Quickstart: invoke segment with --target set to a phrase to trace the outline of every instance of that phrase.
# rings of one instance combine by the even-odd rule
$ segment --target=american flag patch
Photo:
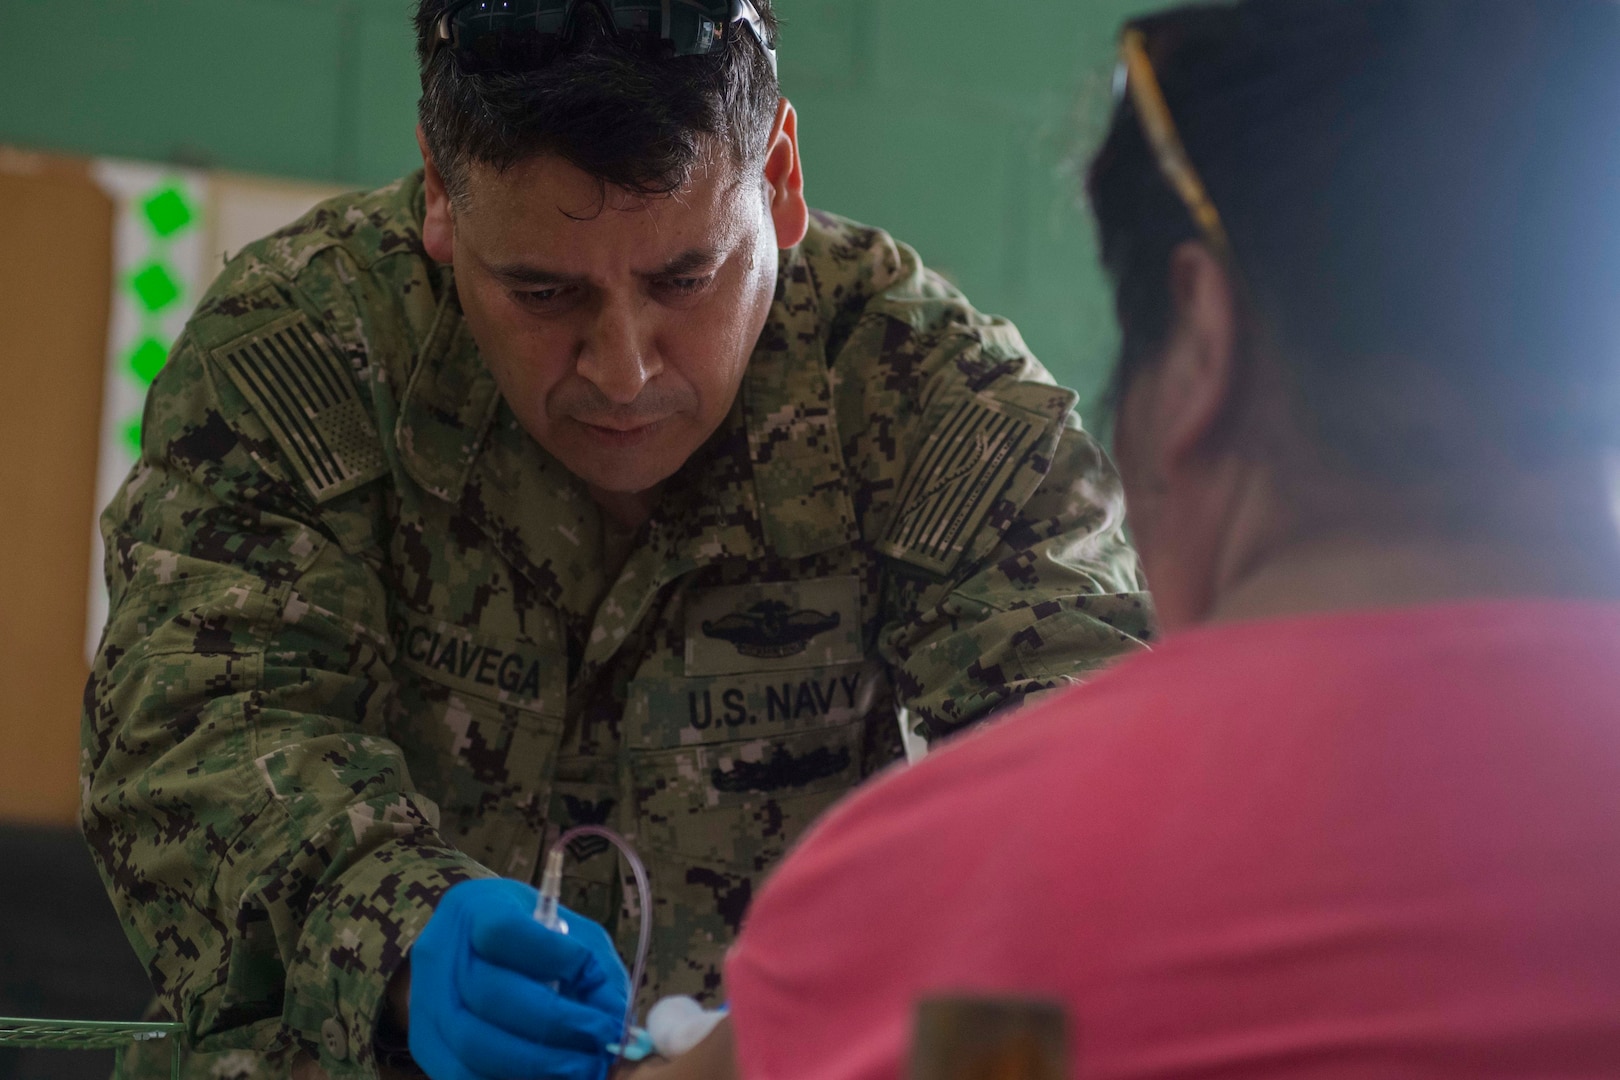
[[[887,553],[941,574],[952,569],[976,530],[1033,445],[1042,437],[1048,424],[1038,423],[1023,411],[981,398],[969,398],[955,405],[932,430],[902,486],[898,514],[879,548]]]
[[[216,352],[216,357],[263,420],[318,503],[348,492],[384,474],[387,468],[375,427],[359,396],[349,364],[309,324],[306,316],[294,313]]]

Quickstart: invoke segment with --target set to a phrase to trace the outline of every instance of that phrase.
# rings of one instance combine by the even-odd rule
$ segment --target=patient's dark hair
[[[1228,229],[1248,319],[1260,327],[1295,396],[1298,416],[1333,459],[1363,473],[1399,480],[1466,465],[1483,439],[1530,459],[1590,452],[1615,442],[1620,428],[1620,5],[1608,0],[1249,0],[1240,4],[1185,7],[1138,21],[1182,139]],[[1116,388],[1154,360],[1171,325],[1168,259],[1176,245],[1199,236],[1185,208],[1162,177],[1127,97],[1118,106],[1087,183],[1124,338]]]
[[[433,50],[439,21],[454,0],[420,0],[415,18],[422,83],[419,117],[429,149],[454,199],[465,197],[467,170],[473,162],[503,170],[539,154],[555,154],[607,184],[650,196],[681,189],[712,148],[727,152],[734,166],[749,167],[763,160],[779,98],[778,81],[764,49],[751,33],[733,26],[721,51],[705,56],[673,57],[660,42],[622,38],[610,30],[592,5],[585,6],[569,43],[553,63],[534,71],[464,74],[448,49]],[[774,43],[776,23],[770,0],[754,0]]]

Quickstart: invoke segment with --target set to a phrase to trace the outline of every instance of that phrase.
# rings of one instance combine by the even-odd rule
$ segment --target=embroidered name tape
[[[489,698],[528,711],[562,713],[566,691],[563,656],[534,644],[506,641],[474,633],[413,613],[395,619],[392,630],[401,660],[421,675],[475,696]]]

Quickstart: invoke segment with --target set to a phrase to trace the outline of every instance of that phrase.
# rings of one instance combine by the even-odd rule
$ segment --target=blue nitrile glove
[[[507,878],[461,882],[447,892],[412,949],[408,1039],[412,1058],[434,1080],[603,1080],[613,1060],[603,1048],[619,1040],[629,993],[627,973],[604,929],[589,920],[566,911],[567,935],[547,929],[534,920],[537,890]]]

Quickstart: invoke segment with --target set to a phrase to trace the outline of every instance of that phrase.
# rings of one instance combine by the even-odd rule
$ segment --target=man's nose
[[[647,384],[661,372],[662,365],[652,344],[650,332],[639,324],[634,306],[629,304],[604,304],[582,346],[576,366],[578,374],[590,382],[615,405],[629,405],[637,399]]]

